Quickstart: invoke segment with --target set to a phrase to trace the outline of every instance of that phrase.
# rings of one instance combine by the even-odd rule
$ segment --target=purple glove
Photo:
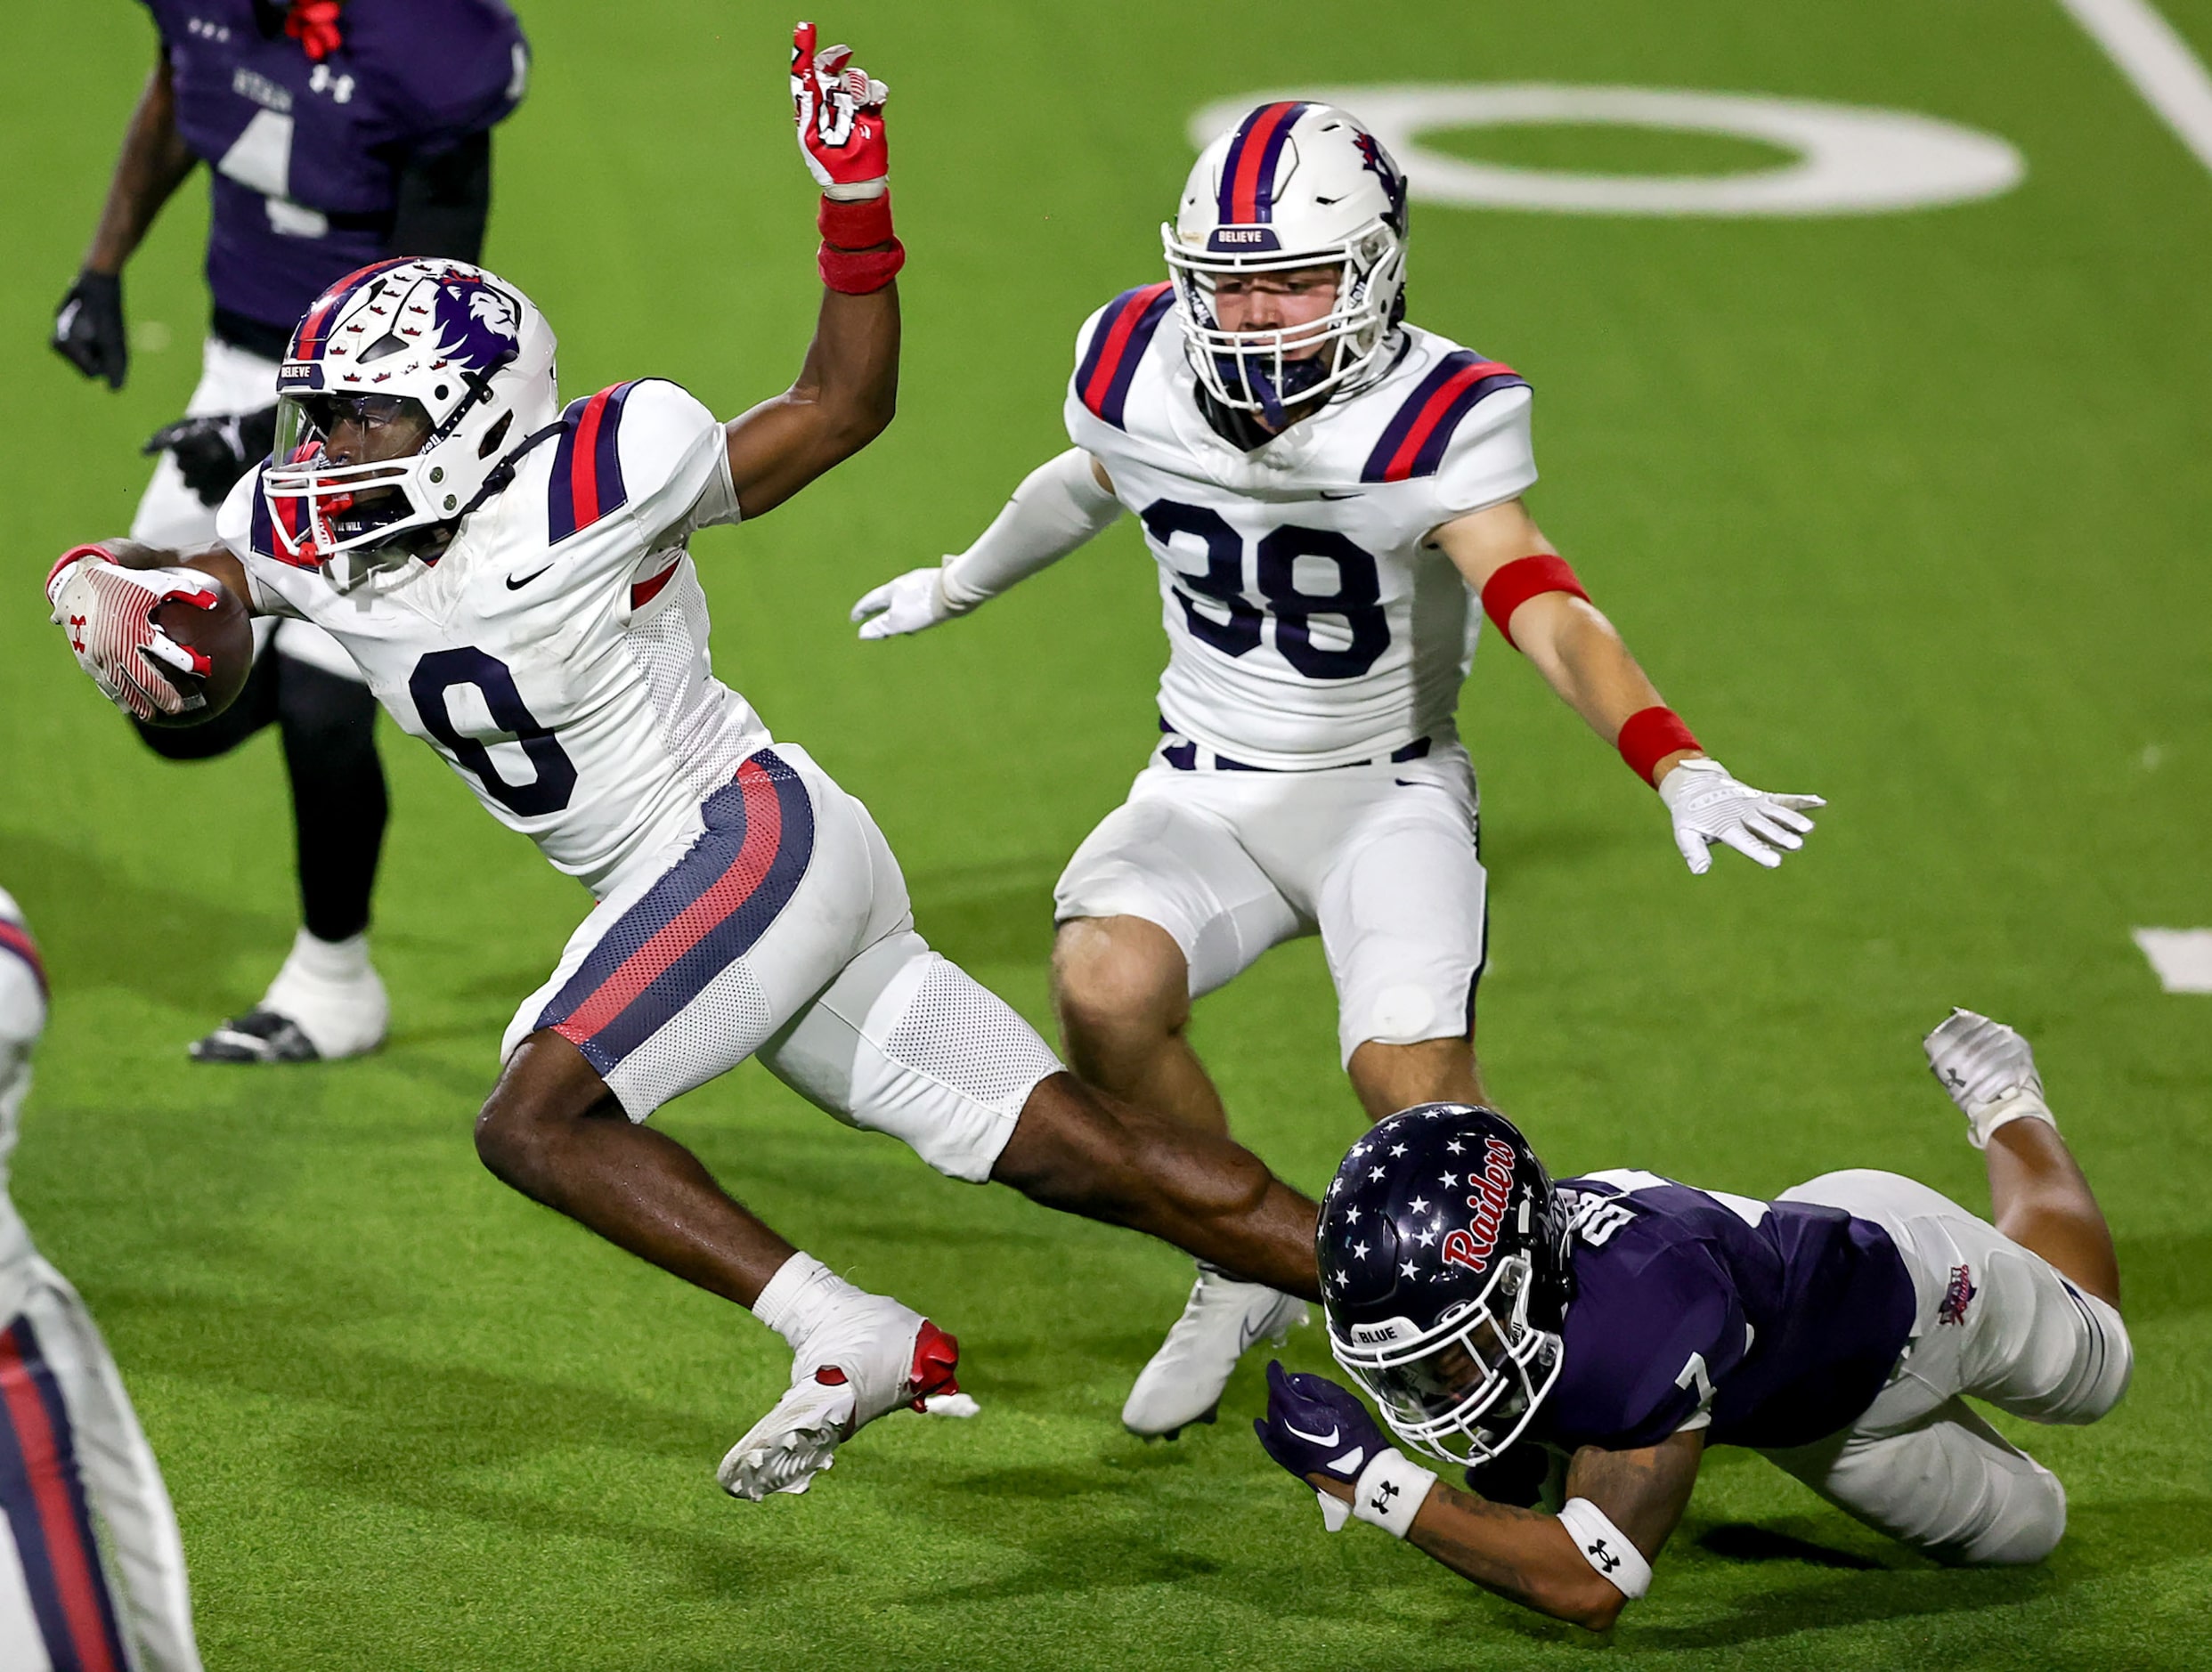
[[[1265,1450],[1278,1464],[1303,1481],[1318,1473],[1352,1487],[1376,1456],[1390,1448],[1387,1440],[1359,1399],[1345,1387],[1318,1375],[1287,1373],[1277,1360],[1268,1366],[1269,1404],[1266,1418],[1254,1422],[1255,1432]],[[1329,1530],[1338,1530],[1350,1514],[1347,1506],[1326,1493],[1318,1493]]]

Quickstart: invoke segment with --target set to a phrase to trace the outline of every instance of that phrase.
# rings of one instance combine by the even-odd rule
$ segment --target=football
[[[152,619],[173,640],[206,656],[212,665],[205,675],[194,676],[163,672],[189,700],[194,694],[205,700],[176,715],[156,714],[149,723],[168,728],[198,725],[224,711],[238,697],[252,669],[255,645],[249,614],[243,601],[220,580],[208,575],[204,584],[218,601],[211,610],[176,598],[163,602],[153,609]]]

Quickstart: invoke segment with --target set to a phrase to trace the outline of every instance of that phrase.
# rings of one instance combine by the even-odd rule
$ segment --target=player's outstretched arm
[[[127,370],[127,345],[121,296],[120,272],[163,206],[192,168],[195,160],[175,126],[173,84],[165,49],[150,75],[132,117],[93,241],[78,275],[58,309],[51,339],[53,347],[88,377],[104,378],[114,390],[122,387]]]
[[[801,152],[824,191],[817,220],[823,240],[817,262],[825,288],[816,331],[797,379],[789,389],[733,419],[727,426],[728,460],[740,512],[748,519],[764,515],[872,441],[890,423],[895,410],[900,325],[895,280],[905,254],[892,230],[882,110],[888,89],[850,63],[850,49],[841,45],[817,53],[814,25],[801,22],[794,33],[791,83]]]
[[[1263,1447],[1277,1463],[1314,1488],[1331,1532],[1356,1517],[1406,1540],[1463,1577],[1524,1605],[1595,1631],[1609,1628],[1626,1603],[1646,1594],[1655,1560],[1686,1509],[1702,1457],[1702,1431],[1677,1433],[1655,1447],[1622,1453],[1583,1448],[1569,1465],[1566,1501],[1558,1514],[1495,1503],[1447,1485],[1392,1447],[1356,1396],[1325,1376],[1286,1374],[1279,1363],[1270,1365],[1268,1416],[1254,1424]]]
[[[1031,472],[983,534],[966,551],[947,556],[939,564],[907,572],[864,596],[850,613],[862,639],[877,639],[920,631],[972,609],[1074,551],[1116,520],[1121,508],[1102,465],[1083,450],[1072,448]]]
[[[1609,621],[1598,610],[1517,499],[1454,520],[1434,531],[1431,539],[1454,563],[1500,632],[1537,666],[1553,689],[1658,791],[1671,816],[1677,848],[1694,875],[1711,870],[1711,846],[1725,844],[1768,869],[1779,865],[1784,851],[1798,849],[1814,824],[1804,813],[1826,804],[1818,795],[1767,793],[1741,783],[1704,753],[1689,729],[1665,703]]]

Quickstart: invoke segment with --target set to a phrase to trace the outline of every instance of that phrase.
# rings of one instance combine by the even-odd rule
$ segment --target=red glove
[[[841,44],[817,53],[815,24],[801,21],[794,29],[791,83],[798,138],[803,157],[826,198],[842,203],[880,198],[887,189],[888,156],[882,108],[889,94],[886,86],[850,64],[852,49]]]
[[[174,716],[205,703],[204,696],[184,694],[166,673],[206,675],[212,666],[207,655],[173,640],[150,617],[158,605],[175,599],[211,611],[221,602],[202,574],[187,569],[126,570],[99,547],[84,547],[67,553],[49,574],[46,589],[55,623],[63,627],[80,666],[113,703],[141,720],[150,720],[158,713]]]

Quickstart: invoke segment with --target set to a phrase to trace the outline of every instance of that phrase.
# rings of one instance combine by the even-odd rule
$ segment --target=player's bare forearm
[[[1556,1515],[1496,1503],[1438,1481],[1430,1490],[1406,1536],[1408,1541],[1451,1570],[1489,1590],[1533,1610],[1597,1631],[1609,1627],[1625,1599],[1589,1565]],[[1306,1478],[1316,1489],[1349,1503],[1351,1488],[1316,1473]]]
[[[900,339],[899,311],[895,281],[863,295],[825,289],[816,332],[798,378],[788,390],[731,420],[727,427],[729,464],[740,509],[748,520],[763,515],[868,444],[890,425],[895,413]]]
[[[1609,745],[1616,743],[1626,719],[1645,709],[1663,705],[1662,697],[1606,617],[1585,599],[1554,591],[1530,599],[1515,613],[1513,625],[1517,643],[1557,694]],[[1697,751],[1678,751],[1663,758],[1654,768],[1655,782],[1682,759],[1692,758]]]
[[[1431,1489],[1407,1533],[1408,1541],[1464,1578],[1533,1610],[1598,1631],[1610,1627],[1628,1599],[1596,1571],[1557,1515],[1490,1501],[1439,1481]],[[1633,1451],[1579,1450],[1568,1469],[1566,1493],[1595,1504],[1649,1562],[1658,1555],[1687,1506],[1702,1457],[1702,1433],[1674,1434],[1659,1446]],[[1324,1475],[1306,1477],[1316,1489],[1349,1501],[1351,1489]]]
[[[1617,743],[1622,725],[1632,714],[1663,703],[1659,694],[1610,621],[1590,601],[1565,591],[1545,591],[1528,597],[1513,609],[1509,625],[1512,639],[1557,693],[1608,744]],[[1478,597],[1498,572],[1525,557],[1557,556],[1556,548],[1517,499],[1457,519],[1435,530],[1432,537]],[[1655,783],[1679,762],[1699,752],[1685,749],[1663,757],[1653,770]]]
[[[249,613],[256,613],[242,563],[226,548],[219,545],[186,553],[118,537],[96,542],[120,567],[139,571],[165,568],[191,568],[215,577],[246,605]]]
[[[144,237],[162,207],[192,169],[195,160],[176,128],[170,68],[165,55],[150,75],[129,124],[94,238],[84,264],[87,271],[111,275],[118,272]]]

